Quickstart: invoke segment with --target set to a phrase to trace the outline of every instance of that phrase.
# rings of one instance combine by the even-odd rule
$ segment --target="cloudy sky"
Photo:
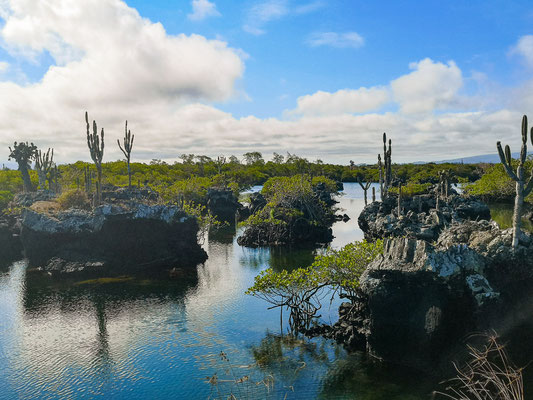
[[[115,141],[123,135],[125,119],[135,136],[133,159],[147,161],[155,158],[174,161],[183,153],[241,156],[246,151],[261,151],[267,160],[274,152],[287,153],[338,163],[373,163],[380,148],[383,131],[393,139],[393,159],[398,162],[437,160],[494,153],[497,139],[510,144],[514,152],[518,149],[521,115],[529,113],[533,121],[533,3],[529,0],[418,1],[296,0],[239,1],[231,0],[0,0],[0,163],[7,162],[8,146],[15,141],[32,141],[42,148],[53,147],[59,163],[90,159],[86,143],[84,111],[106,131],[105,161],[122,158]]]

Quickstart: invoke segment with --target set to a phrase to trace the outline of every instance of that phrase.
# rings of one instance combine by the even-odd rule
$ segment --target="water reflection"
[[[279,310],[266,310],[265,302],[243,294],[259,272],[270,266],[278,270],[310,265],[317,249],[275,248],[248,249],[236,245],[236,229],[229,228],[216,232],[211,232],[204,246],[209,256],[205,264],[191,270],[179,271],[174,280],[156,280],[143,277],[128,277],[80,282],[69,280],[57,281],[29,271],[24,263],[15,263],[0,277],[0,398],[91,398],[95,397],[136,399],[155,398],[208,398],[212,389],[204,378],[227,369],[226,363],[221,363],[220,352],[224,352],[239,375],[254,376],[257,382],[270,373],[276,377],[275,389],[267,394],[274,398],[354,398],[348,393],[359,393],[355,387],[345,383],[346,388],[336,392],[330,382],[346,382],[352,362],[341,348],[325,340],[294,340],[268,333],[279,329]],[[357,226],[357,215],[364,205],[362,193],[355,185],[347,184],[339,205],[352,218],[348,223],[338,222],[333,227],[335,238],[331,246],[338,247],[363,236]],[[335,319],[335,306],[322,312],[325,319]],[[352,385],[369,385],[363,379]],[[368,380],[371,385],[378,385],[377,381]]]

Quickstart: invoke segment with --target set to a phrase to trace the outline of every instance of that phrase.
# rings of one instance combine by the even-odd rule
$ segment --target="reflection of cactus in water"
[[[39,185],[41,189],[45,189],[47,177],[51,170],[54,164],[53,161],[53,149],[48,148],[46,153],[41,152],[41,150],[37,150],[35,157],[35,167],[37,171],[38,175]]]
[[[505,146],[505,153],[499,140],[497,143],[497,148],[499,155],[501,161],[507,174],[516,182],[516,192],[513,219],[513,232],[512,247],[516,250],[521,230],[521,217],[524,199],[529,194],[533,188],[533,171],[526,183],[524,175],[524,166],[527,154],[527,143],[528,125],[527,118],[524,114],[522,121],[522,143],[519,161],[516,170],[516,174],[513,170],[513,161],[511,155],[511,151],[508,145]],[[530,138],[533,144],[533,127],[530,133]]]
[[[95,205],[100,204],[101,200],[101,192],[102,170],[102,162],[104,150],[104,128],[101,129],[101,134],[99,137],[98,133],[96,121],[93,120],[93,133],[90,133],[90,128],[88,114],[86,111],[85,115],[87,134],[87,142],[90,152],[91,157],[96,166],[97,172],[97,191],[95,201],[94,200]]]

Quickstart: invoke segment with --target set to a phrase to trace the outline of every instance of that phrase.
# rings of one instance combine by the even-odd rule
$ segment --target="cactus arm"
[[[500,159],[507,173],[514,181],[518,181],[518,177],[516,175],[512,170],[510,164],[507,163],[506,156],[501,146],[501,144],[498,140],[497,144],[497,148]]]

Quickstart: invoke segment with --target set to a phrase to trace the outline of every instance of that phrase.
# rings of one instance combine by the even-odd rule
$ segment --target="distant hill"
[[[467,164],[486,163],[500,163],[499,157],[497,153],[489,154],[460,158],[445,160],[436,161],[435,163],[439,164],[444,163],[463,163]],[[513,158],[518,158],[520,153],[516,152],[511,154]],[[413,164],[425,164],[428,162],[416,162]],[[528,153],[529,156],[533,153]]]

